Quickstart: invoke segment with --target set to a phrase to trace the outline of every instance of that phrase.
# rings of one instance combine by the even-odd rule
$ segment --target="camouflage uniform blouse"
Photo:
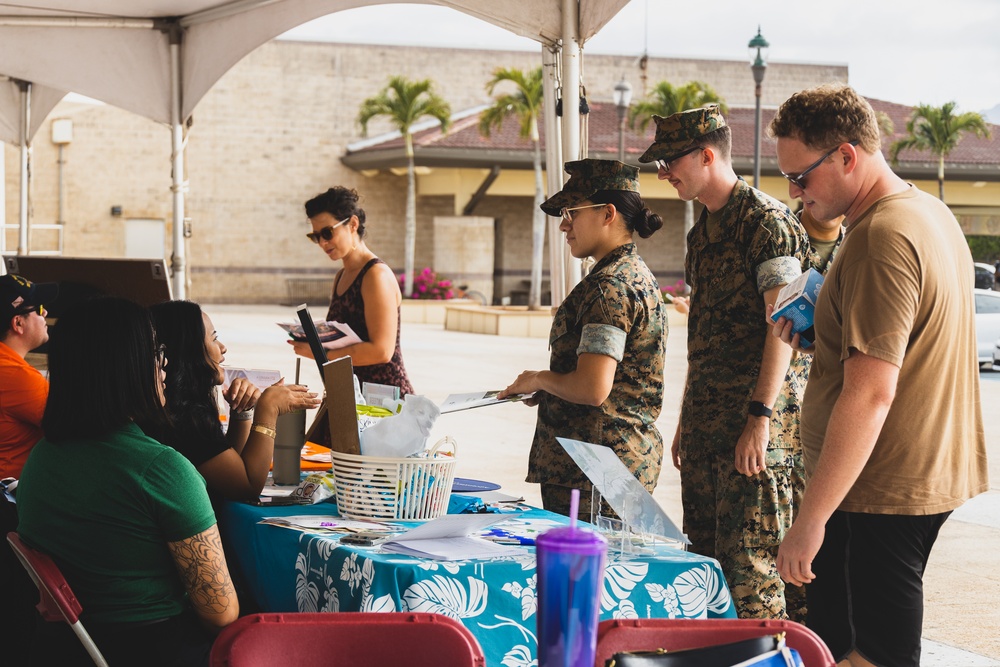
[[[597,263],[589,274],[572,291],[557,310],[550,333],[550,371],[568,374],[576,369],[579,353],[593,353],[611,356],[618,361],[611,393],[602,405],[596,407],[571,403],[544,392],[540,393],[536,430],[529,456],[528,482],[590,488],[585,476],[554,438],[563,437],[613,447],[621,460],[649,490],[654,489],[659,474],[663,451],[662,438],[654,424],[662,408],[664,353],[667,330],[666,313],[656,281],[632,243],[614,249]]]
[[[731,454],[746,423],[746,409],[758,379],[765,341],[769,331],[766,325],[763,293],[800,275],[807,250],[806,232],[784,204],[752,188],[740,178],[726,206],[711,216],[705,209],[688,236],[686,275],[692,289],[688,325],[688,379],[682,407],[681,433],[683,445]]]

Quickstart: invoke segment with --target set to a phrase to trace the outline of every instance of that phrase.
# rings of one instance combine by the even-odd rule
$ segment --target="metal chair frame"
[[[49,556],[25,544],[17,533],[12,531],[7,534],[7,540],[16,555],[38,589],[41,597],[37,607],[45,621],[63,621],[69,625],[97,667],[109,667],[103,655],[79,619],[82,607],[59,568]]]

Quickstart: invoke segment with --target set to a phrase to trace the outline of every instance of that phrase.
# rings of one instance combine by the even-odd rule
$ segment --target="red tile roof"
[[[443,136],[438,125],[415,133],[413,138],[418,165],[424,153],[446,151],[460,153],[467,151],[498,151],[523,155],[526,165],[530,162],[531,141],[519,135],[520,126],[515,118],[507,118],[500,129],[494,128],[489,138],[483,137],[478,130],[479,114],[472,114],[454,122],[448,133]],[[616,107],[611,102],[590,102],[590,112],[587,116],[589,139],[589,153],[592,157],[617,156],[619,137],[619,124]],[[1000,140],[987,140],[966,134],[949,156],[946,163],[957,166],[987,165],[1000,168]],[[754,107],[731,107],[726,117],[733,130],[733,162],[752,161],[754,153]],[[868,98],[874,109],[886,113],[893,122],[896,133],[883,141],[883,152],[887,153],[891,141],[905,136],[906,124],[913,107]],[[651,121],[644,132],[625,126],[625,145],[627,161],[634,162],[652,142],[655,126]],[[763,108],[762,113],[761,159],[775,173],[775,142],[766,136],[766,128],[776,110],[772,108]],[[402,137],[395,137],[349,152],[349,156],[367,154],[380,151],[398,152],[403,146]],[[911,163],[914,167],[936,162],[931,153],[912,151],[901,152],[900,159],[903,168]],[[990,125],[993,136],[1000,139],[1000,126]],[[540,127],[542,145],[544,150],[544,127]]]

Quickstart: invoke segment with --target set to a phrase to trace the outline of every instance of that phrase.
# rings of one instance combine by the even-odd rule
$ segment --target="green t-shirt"
[[[146,436],[136,425],[130,424],[102,438],[56,443],[43,439],[34,447],[20,479],[18,490],[19,533],[29,543],[53,557],[82,605],[85,619],[92,622],[134,622],[166,618],[180,614],[186,606],[186,593],[167,545],[205,531],[217,523],[203,478],[189,461],[173,449]]]

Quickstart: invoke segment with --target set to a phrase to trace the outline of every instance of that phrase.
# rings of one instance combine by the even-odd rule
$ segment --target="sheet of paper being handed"
[[[813,354],[815,350],[815,346],[801,347],[800,335],[796,333],[792,334],[793,323],[789,320],[783,317],[779,317],[777,321],[772,321],[773,306],[769,305],[766,308],[765,320],[767,324],[771,329],[772,335],[779,338],[797,352],[805,354]]]
[[[538,402],[537,392],[533,391],[528,392],[523,391],[524,383],[526,376],[530,376],[543,371],[523,371],[514,382],[506,388],[497,392],[495,396],[496,400],[501,401],[517,400],[530,407],[536,406]]]

